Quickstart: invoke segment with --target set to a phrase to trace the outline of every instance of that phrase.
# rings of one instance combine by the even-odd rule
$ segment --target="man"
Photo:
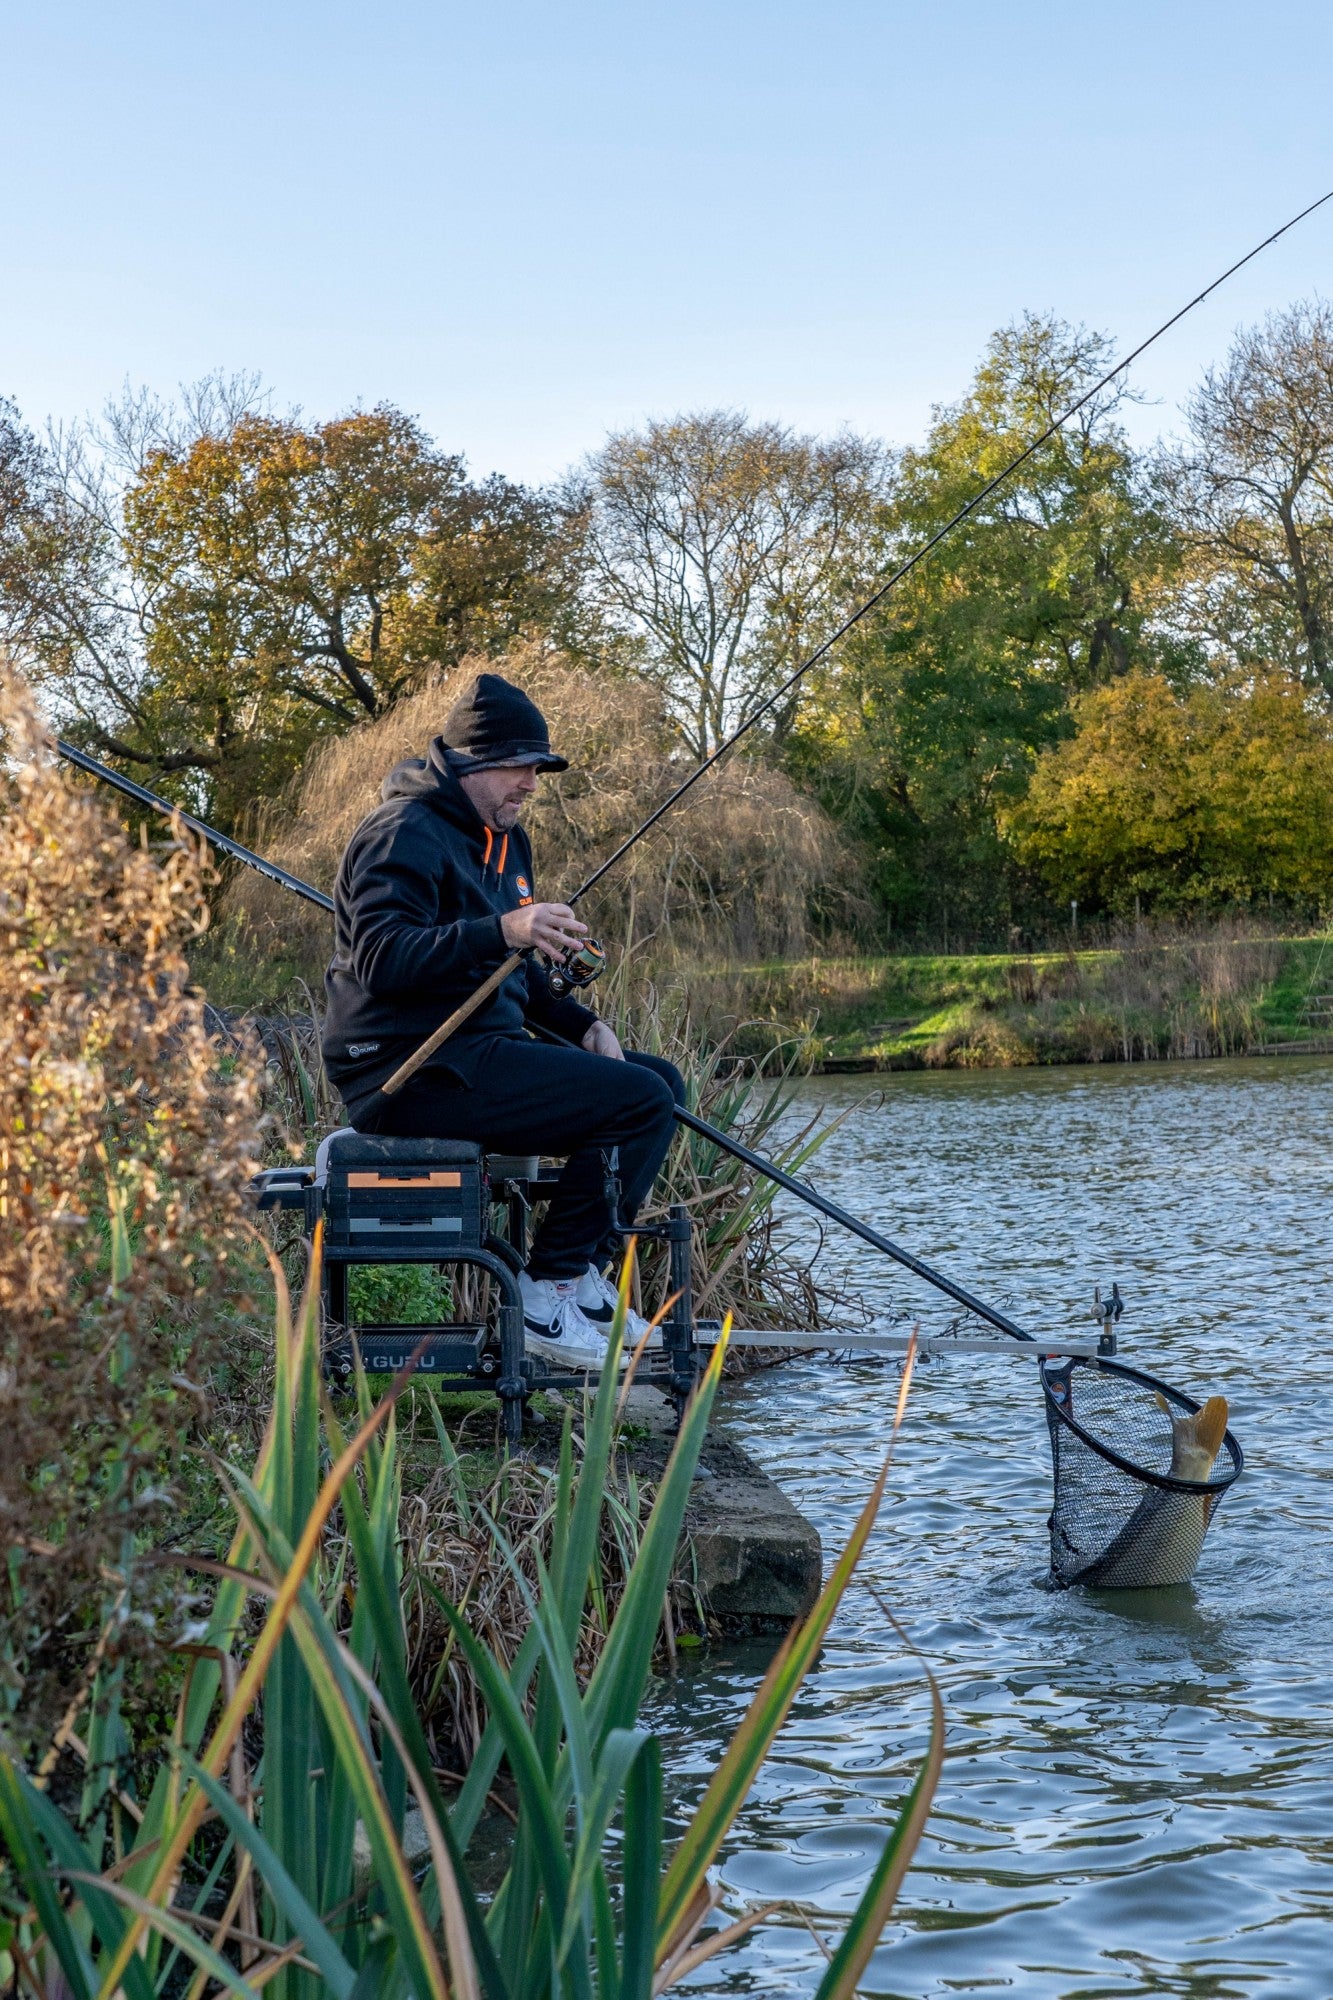
[[[673,1135],[673,1103],[684,1100],[680,1075],[669,1062],[622,1049],[610,1027],[571,997],[554,998],[543,967],[530,955],[396,1094],[386,1097],[378,1087],[515,949],[563,960],[589,933],[569,906],[535,900],[531,849],[519,817],[544,772],[569,768],[552,750],[545,719],[523,692],[496,674],[478,675],[452,709],[424,758],[401,762],[383,783],[382,801],[356,829],[342,858],[335,887],[335,952],[326,977],[325,1063],[356,1129],[370,1133],[435,1136],[477,1142],[492,1152],[568,1155],[521,1278],[527,1339],[532,1350],[573,1367],[600,1367],[616,1296],[603,1268],[616,1245],[605,1199],[604,1149],[618,1147],[623,1211],[631,1219],[650,1190]],[[561,1047],[531,1038],[529,1021],[555,1030],[577,1046]],[[629,1336],[637,1340],[645,1323],[632,1315]]]

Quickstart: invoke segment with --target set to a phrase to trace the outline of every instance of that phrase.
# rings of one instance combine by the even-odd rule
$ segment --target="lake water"
[[[1118,1281],[1127,1301],[1120,1355],[1197,1395],[1225,1392],[1248,1465],[1213,1526],[1193,1585],[1136,1594],[1044,1591],[1050,1458],[1035,1366],[1019,1358],[959,1357],[919,1369],[884,1508],[863,1567],[939,1674],[948,1714],[948,1758],[932,1818],[889,1929],[860,1989],[868,1996],[1020,1995],[1026,2000],[1106,2000],[1161,1993],[1201,2000],[1328,2000],[1333,1993],[1333,1383],[1329,1224],[1333,1209],[1333,1062],[1290,1060],[820,1080],[807,1097],[853,1114],[816,1161],[826,1192],[1038,1331],[1090,1331],[1093,1284]],[[830,1943],[856,1901],[926,1741],[929,1712],[918,1669],[854,1581],[825,1648],[721,1858],[729,1908],[791,1898]],[[726,1392],[729,1426],[838,1549],[880,1464],[898,1384],[896,1365],[810,1361],[749,1379]],[[699,1793],[764,1664],[758,1647],[716,1650],[655,1696],[678,1810]],[[795,1914],[766,1924],[695,1977],[694,1992],[811,1995],[824,1960]],[[950,1306],[851,1240],[825,1253],[874,1306],[943,1326]]]

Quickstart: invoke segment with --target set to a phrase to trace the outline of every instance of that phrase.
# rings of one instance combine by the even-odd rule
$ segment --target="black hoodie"
[[[326,975],[327,1009],[323,1037],[325,1068],[349,1108],[364,1100],[510,954],[499,921],[503,914],[533,900],[531,848],[522,827],[497,835],[485,826],[453,772],[447,747],[436,737],[425,756],[400,763],[382,784],[382,801],[355,830],[343,856],[335,885],[335,952]],[[487,1058],[504,1060],[495,1038],[522,1038],[530,1017],[578,1043],[596,1016],[570,998],[556,999],[550,994],[545,971],[529,956],[461,1027],[429,1065],[458,1084],[484,1087]]]

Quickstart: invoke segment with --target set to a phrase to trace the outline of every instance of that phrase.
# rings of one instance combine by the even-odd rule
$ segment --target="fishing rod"
[[[233,858],[240,861],[281,886],[304,897],[331,914],[335,911],[332,899],[297,877],[131,779],[124,776],[84,751],[59,738],[54,738],[55,746],[61,756],[88,774],[112,786],[131,799],[169,818],[179,818],[182,823]]]
[[[712,1142],[752,1169],[795,1196],[872,1247],[1012,1338],[1029,1344],[1035,1337],[1007,1316],[910,1253],[819,1192],[685,1108],[674,1107],[677,1122]],[[576,1046],[547,1029],[544,1037]]]
[[[793,690],[810,671],[946,539],[1068,423],[1171,329],[1259,254],[1333,198],[1332,188],[1244,254],[1160,325],[1053,420],[931,536],[914,550],[852,613],[685,778],[566,900],[572,908],[615,867],[687,792]],[[385,1095],[394,1095],[518,967],[525,953],[515,950],[381,1086]],[[603,954],[595,947],[597,963],[589,961],[585,983],[596,977]]]
[[[1034,1337],[1008,1317],[874,1230],[860,1219],[684,1107],[673,1106],[676,1120],[772,1181],[1004,1333],[1027,1343]],[[333,901],[307,882],[272,863],[134,781],[126,778],[85,752],[56,737],[55,744],[60,755],[91,776],[106,783],[170,820],[177,817],[206,839],[286,889],[332,914]],[[536,1027],[544,1039],[571,1048],[578,1046],[552,1029]]]

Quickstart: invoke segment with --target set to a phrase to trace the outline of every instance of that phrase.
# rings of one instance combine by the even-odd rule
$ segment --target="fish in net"
[[[1150,1376],[1107,1359],[1043,1360],[1041,1374],[1053,1458],[1054,1502],[1050,1523],[1051,1580],[1057,1587],[1079,1584],[1108,1588],[1142,1589],[1181,1583],[1192,1577],[1208,1530],[1225,1493],[1242,1471],[1243,1452],[1227,1426],[1228,1406],[1220,1395],[1201,1404]]]

